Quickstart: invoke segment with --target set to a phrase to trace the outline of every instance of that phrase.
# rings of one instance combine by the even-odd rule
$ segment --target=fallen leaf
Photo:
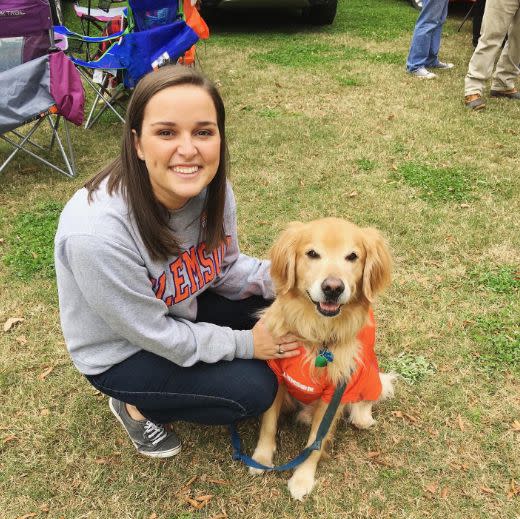
[[[463,208],[469,208],[470,206],[470,205],[466,203],[464,203],[460,204],[460,207]]]
[[[216,515],[211,517],[210,519],[227,519],[228,517],[226,513],[220,513]]]
[[[511,424],[512,431],[513,430],[515,432],[520,432],[520,421],[516,420]]]
[[[495,491],[488,487],[482,486],[481,485],[480,489],[483,493],[491,495],[494,495],[495,493]]]
[[[443,487],[441,490],[440,494],[441,498],[446,499],[448,494],[448,489],[447,487]]]
[[[47,513],[50,511],[50,507],[48,503],[43,503],[39,508],[42,512]]]
[[[16,519],[27,519],[33,517],[34,517],[38,514],[34,513],[29,513],[22,516],[20,516]]]
[[[36,259],[38,258],[38,254],[34,252],[31,252],[32,257],[35,259]]]
[[[389,114],[387,119],[390,120],[394,120],[396,117],[396,115],[394,114]]]
[[[373,458],[380,456],[381,452],[379,451],[371,451],[367,453],[367,457],[372,459]]]
[[[458,425],[461,431],[464,432],[465,430],[464,423],[462,418],[459,414],[457,417]]]
[[[213,495],[203,495],[201,496],[197,496],[196,495],[195,500],[203,502],[207,502],[211,500],[213,497]]]
[[[27,344],[27,339],[25,335],[21,335],[15,338],[16,342],[17,342],[22,346]]]
[[[14,317],[7,319],[3,326],[4,332],[8,332],[9,331],[16,325],[24,321],[24,318]]]
[[[41,408],[40,415],[41,416],[48,416],[50,413],[49,409],[44,409],[46,408],[42,409]]]
[[[149,519],[157,519],[157,517],[158,517],[156,513],[152,513],[148,518]]]
[[[275,81],[275,86],[279,88],[283,88],[281,84],[277,81]]]
[[[515,480],[512,479],[510,483],[510,488],[508,494],[507,493],[508,498],[511,498],[515,496],[520,495],[520,485],[517,485],[515,481]]]
[[[225,485],[229,484],[229,482],[225,480],[222,480],[210,478],[206,478],[205,480],[206,482],[221,485]]]
[[[354,191],[351,192],[347,195],[351,198],[356,197],[358,194],[358,192],[354,190]]]
[[[437,493],[438,485],[439,484],[434,483],[427,485],[425,488],[428,492],[432,494],[436,494]]]
[[[190,486],[198,477],[197,475],[196,475],[191,478],[184,484],[180,487],[184,489]]]
[[[18,439],[16,435],[9,435],[3,439],[4,444],[10,442],[14,441]]]
[[[49,366],[51,367],[46,368],[44,372],[41,373],[38,377],[38,379],[43,381],[54,369],[54,366]]]
[[[196,509],[200,509],[204,507],[206,504],[206,502],[199,502],[191,498],[186,496],[185,499],[192,507]]]

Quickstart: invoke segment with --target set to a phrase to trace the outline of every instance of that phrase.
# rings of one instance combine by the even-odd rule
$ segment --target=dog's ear
[[[366,254],[365,266],[364,267],[362,288],[364,296],[371,302],[376,298],[374,297],[391,283],[392,259],[388,245],[386,241],[376,229],[370,228],[364,228],[363,231]]]
[[[303,224],[299,222],[291,222],[285,230],[280,235],[271,248],[269,255],[271,260],[271,276],[275,286],[275,290],[277,294],[285,294],[295,286],[296,278],[296,257],[299,232]]]

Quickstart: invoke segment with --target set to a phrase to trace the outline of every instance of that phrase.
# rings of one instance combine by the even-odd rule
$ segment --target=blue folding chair
[[[111,42],[110,46],[98,59],[87,61],[71,55],[72,61],[77,65],[84,79],[97,93],[95,101],[87,119],[86,128],[91,127],[105,110],[110,109],[123,121],[123,118],[114,105],[114,100],[121,95],[123,89],[131,89],[146,74],[168,63],[176,63],[179,58],[199,40],[198,36],[186,23],[183,18],[182,4],[176,0],[130,0],[125,15],[127,19],[126,28],[120,32],[103,37],[90,37],[73,32],[62,26],[54,26],[55,32],[62,36],[91,44],[96,43]],[[105,85],[110,74],[120,77],[120,87],[110,92]],[[97,86],[85,71],[93,71],[94,78],[99,75]],[[101,100],[103,107],[95,114],[96,107]]]

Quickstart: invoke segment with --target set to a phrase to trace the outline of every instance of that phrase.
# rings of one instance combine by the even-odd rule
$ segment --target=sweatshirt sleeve
[[[232,189],[228,185],[226,204],[225,220],[224,225],[227,238],[227,246],[222,262],[222,270],[212,289],[216,292],[232,300],[240,300],[258,294],[266,299],[274,299],[274,290],[270,274],[270,261],[251,257],[241,253],[239,248],[237,232],[236,204]]]
[[[253,358],[253,344],[251,331],[238,331],[208,323],[196,323],[169,315],[167,304],[155,296],[144,262],[139,254],[127,246],[92,235],[72,235],[62,241],[57,248],[57,260],[61,263],[60,267],[70,271],[76,284],[78,304],[86,304],[116,335],[125,339],[131,344],[166,358],[181,366],[190,366],[200,361],[209,363],[236,358]],[[81,326],[81,322],[69,323],[63,322],[64,332],[67,326]]]

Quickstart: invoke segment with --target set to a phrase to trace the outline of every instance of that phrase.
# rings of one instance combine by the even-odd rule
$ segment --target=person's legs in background
[[[481,33],[481,28],[484,10],[486,4],[486,0],[477,0],[473,8],[472,32],[473,34],[473,46],[476,47]]]
[[[448,0],[425,0],[417,21],[415,27],[411,43],[406,65],[408,72],[414,74],[418,71],[424,69],[431,60],[432,42],[435,36],[438,40],[436,44],[438,53],[438,46],[440,46],[440,38],[442,31],[442,22],[447,6]],[[436,76],[430,73],[431,78]],[[428,77],[423,75],[418,77]]]
[[[443,10],[440,13],[440,17],[438,20],[438,24],[432,34],[431,42],[428,59],[425,65],[426,68],[449,69],[453,68],[453,64],[440,61],[438,57],[440,49],[443,26],[447,18],[448,12],[448,2],[445,2]]]
[[[520,74],[520,1],[518,1],[518,10],[514,16],[509,28],[507,41],[502,51],[496,66],[492,82],[490,95],[498,97],[507,97],[511,99],[520,100],[520,96],[515,87],[515,81]]]
[[[469,62],[467,74],[465,78],[465,103],[468,108],[475,109],[482,109],[485,105],[482,96],[486,81],[492,77],[496,57],[501,50],[504,38],[518,9],[519,0],[487,0],[482,24],[481,35],[477,46]]]

